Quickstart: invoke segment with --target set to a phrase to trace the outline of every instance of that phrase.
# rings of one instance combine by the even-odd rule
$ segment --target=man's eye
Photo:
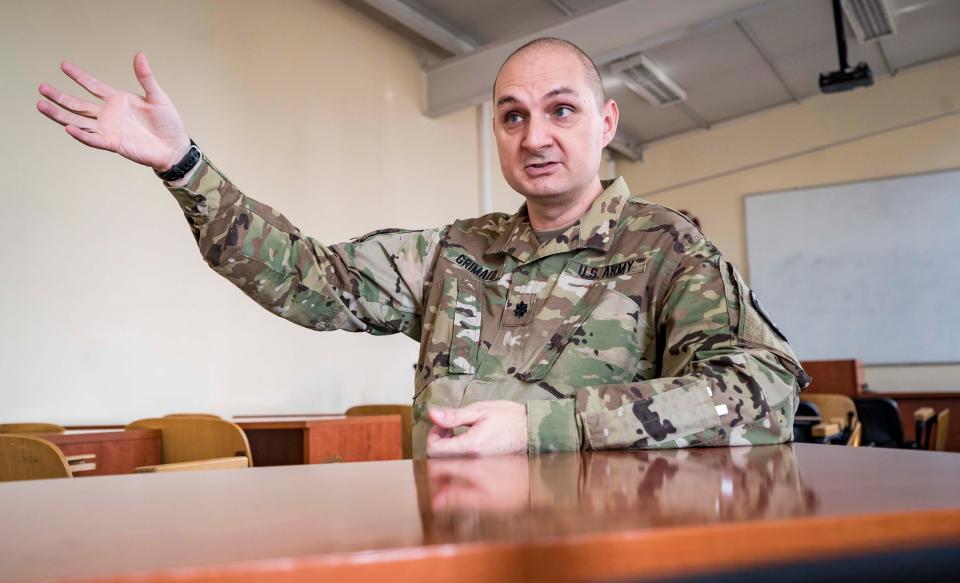
[[[569,116],[573,114],[573,109],[567,106],[560,106],[553,112],[556,117],[564,118]]]
[[[511,112],[506,115],[504,119],[505,123],[509,124],[513,124],[518,123],[522,121],[522,117],[519,113]]]

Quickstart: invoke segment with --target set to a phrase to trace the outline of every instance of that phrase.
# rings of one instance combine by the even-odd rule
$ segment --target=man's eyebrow
[[[544,95],[544,99],[549,99],[561,95],[566,95],[579,96],[577,92],[571,88],[562,86],[554,89]],[[515,97],[510,95],[506,95],[497,100],[496,105],[498,107],[506,104],[519,103],[519,100]]]
[[[544,98],[550,98],[555,97],[559,95],[571,95],[578,96],[577,92],[572,89],[568,87],[561,87],[554,89],[546,94]]]

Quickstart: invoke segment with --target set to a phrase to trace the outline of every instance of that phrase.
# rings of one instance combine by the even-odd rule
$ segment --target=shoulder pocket
[[[756,295],[746,284],[738,270],[728,261],[720,259],[720,269],[724,286],[731,326],[731,333],[742,345],[753,348],[763,348],[778,356],[795,376],[803,388],[809,383],[809,378],[799,365],[799,361],[783,334],[763,308]]]
[[[445,297],[454,298],[454,308],[452,318],[452,335],[450,347],[449,372],[453,374],[475,374],[477,357],[480,339],[481,317],[481,296],[477,291],[477,287],[472,281],[453,278],[446,278],[445,283],[445,292],[448,281],[453,288],[449,295],[445,293]]]
[[[442,294],[427,351],[427,360],[433,365],[433,378],[445,376],[449,374],[475,374],[481,324],[481,297],[477,294],[473,282],[452,277],[445,277],[442,284]]]

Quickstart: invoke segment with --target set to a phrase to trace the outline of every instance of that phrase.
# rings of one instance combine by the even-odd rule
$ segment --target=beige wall
[[[429,227],[477,213],[476,113],[465,111],[433,120],[420,115],[422,77],[413,46],[334,0],[191,2],[2,0],[0,22],[0,158],[3,162],[0,262],[5,272],[0,294],[0,420],[121,421],[178,410],[247,413],[340,411],[358,402],[406,402],[410,397],[418,343],[406,338],[311,332],[272,316],[204,266],[177,205],[150,171],[113,155],[83,147],[34,110],[39,82],[47,81],[74,94],[82,94],[57,68],[66,57],[113,85],[138,90],[131,65],[134,52],[144,49],[162,86],[173,97],[192,135],[205,151],[244,191],[281,209],[307,233],[330,243],[385,226]]]
[[[705,233],[746,272],[746,253],[743,196],[753,193],[860,180],[960,167],[960,58],[901,72],[897,77],[880,79],[874,87],[837,95],[812,97],[799,104],[785,106],[712,129],[652,145],[642,163],[620,162],[619,168],[634,192],[655,203],[690,210],[702,220]],[[867,383],[876,390],[960,390],[960,366],[919,366],[911,367],[867,367]]]
[[[124,0],[0,2],[0,106],[3,171],[0,260],[5,272],[0,295],[0,420],[47,420],[67,423],[114,422],[173,411],[211,411],[225,414],[340,411],[357,402],[404,402],[410,397],[417,344],[405,338],[310,332],[269,315],[204,266],[177,206],[150,171],[109,154],[84,148],[34,110],[37,85],[44,80],[81,95],[56,67],[66,57],[120,88],[137,89],[130,65],[135,51],[146,50],[161,84],[175,100],[194,139],[243,190],[285,212],[307,233],[329,243],[385,226],[436,226],[477,211],[477,114],[470,110],[431,120],[420,114],[423,80],[413,46],[334,0],[196,2],[177,0],[158,5]],[[744,256],[741,197],[744,193],[960,166],[960,118],[922,121],[957,109],[960,101],[960,64],[955,62],[902,75],[869,91],[810,101],[654,147],[643,164],[619,163],[634,190],[660,203],[691,208],[705,220],[707,233],[740,264]],[[494,151],[494,209],[512,212],[523,201],[503,183]],[[957,388],[957,368],[924,369],[929,387]],[[924,388],[914,371],[900,369],[885,377],[904,386]],[[856,137],[920,120],[920,124],[862,139]]]

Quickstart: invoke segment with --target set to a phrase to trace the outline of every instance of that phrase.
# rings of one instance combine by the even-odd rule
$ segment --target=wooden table
[[[364,461],[397,460],[402,458],[401,425],[400,415],[368,416],[347,417],[343,416],[319,415],[302,417],[246,418],[233,420],[247,433],[255,467],[302,464],[313,464],[336,460],[345,462]]]
[[[0,581],[26,581],[41,578],[152,582],[345,581],[477,582],[482,581],[609,581],[627,577],[650,578],[821,557],[960,541],[960,454],[797,444],[749,448],[711,448],[657,452],[598,452],[469,459],[311,465],[204,472],[104,477],[98,480],[52,480],[0,483],[0,515],[4,544],[0,546]]]
[[[56,433],[38,434],[34,436],[54,443],[66,456],[94,454],[96,469],[74,473],[76,477],[96,476],[133,473],[134,467],[161,464],[161,434],[159,430],[125,430],[121,429],[105,430],[71,430],[64,433]]]

